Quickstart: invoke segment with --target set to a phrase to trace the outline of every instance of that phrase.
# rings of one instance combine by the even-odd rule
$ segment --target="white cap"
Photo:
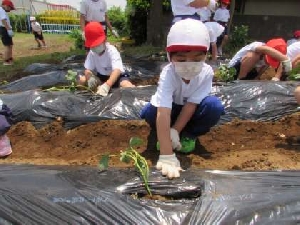
[[[188,51],[208,51],[210,44],[210,39],[208,30],[204,24],[201,21],[192,19],[185,19],[177,22],[172,26],[169,32],[167,39],[167,49],[166,47],[167,52]]]
[[[33,16],[31,16],[30,19],[30,21],[35,21],[37,19]]]

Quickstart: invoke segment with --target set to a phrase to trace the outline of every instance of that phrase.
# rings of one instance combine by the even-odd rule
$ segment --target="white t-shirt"
[[[247,53],[247,52],[251,51],[255,51],[256,48],[262,46],[266,44],[262,42],[253,42],[249,44],[240,49],[233,57],[228,64],[229,67],[233,67],[237,62],[241,61],[241,60]],[[256,67],[260,66],[265,65],[264,61],[262,60],[261,60]]]
[[[94,70],[102,75],[106,75],[109,76],[114,69],[118,69],[122,71],[120,72],[125,72],[120,54],[116,47],[107,43],[106,44],[106,49],[104,53],[100,56],[97,54],[91,51],[90,50],[88,54],[84,64],[84,67],[89,70]]]
[[[229,21],[230,15],[230,11],[228,9],[218,8],[215,12],[213,19],[215,21],[219,21],[227,23]]]
[[[202,22],[209,21],[210,21],[211,15],[211,10],[206,7],[203,7],[199,9],[197,13],[200,15],[200,18]]]
[[[214,43],[217,42],[217,38],[222,34],[225,28],[225,27],[216,22],[207,22],[205,23],[204,23],[207,28],[209,32],[210,39],[210,43]]]
[[[174,16],[181,15],[194,15],[198,10],[199,9],[189,6],[190,3],[194,1],[195,0],[171,0],[171,4],[172,10]]]
[[[0,8],[0,26],[3,27],[5,26],[2,24],[2,20],[6,20],[9,26],[10,27],[11,27],[10,20],[8,15],[5,10],[1,7]]]
[[[292,44],[287,47],[287,55],[289,58],[289,59],[293,61],[297,56],[298,55],[300,54],[300,41],[298,41]]]
[[[298,41],[296,40],[298,39],[293,38],[288,40],[287,41],[287,46],[288,46]]]
[[[107,11],[107,5],[105,0],[99,0],[96,2],[95,2],[91,0],[82,0],[81,4],[80,5],[80,13],[85,16],[86,21],[90,22],[91,21],[104,22],[105,20],[105,15]]]
[[[41,32],[42,30],[42,29],[41,25],[37,22],[35,21],[36,22],[31,22],[31,26],[33,31],[37,32]]]
[[[170,63],[164,67],[161,73],[156,92],[151,98],[151,104],[157,107],[161,107],[172,108],[172,103],[183,105],[188,102],[200,104],[203,99],[209,95],[212,89],[212,82],[214,74],[213,70],[211,66],[205,63],[201,72],[201,73],[192,79],[189,84],[184,83],[181,77],[175,73],[174,64]]]

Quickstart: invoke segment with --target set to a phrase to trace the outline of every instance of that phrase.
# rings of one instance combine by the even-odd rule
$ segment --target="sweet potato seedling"
[[[139,138],[131,138],[129,143],[129,147],[124,151],[121,151],[120,158],[121,161],[126,163],[130,163],[132,161],[136,169],[140,174],[142,178],[144,185],[149,195],[152,196],[148,181],[149,177],[149,167],[147,162],[145,158],[140,155],[135,149],[135,148],[139,146],[144,142]]]
[[[76,71],[68,70],[67,75],[66,73],[65,77],[68,82],[70,84],[66,86],[52,87],[45,90],[48,91],[62,91],[67,90],[71,92],[75,92],[78,89],[83,89],[87,90],[91,92],[94,92],[89,88],[85,86],[77,84],[77,73]]]
[[[293,67],[292,71],[290,71],[287,78],[289,79],[287,80],[291,80],[298,81],[300,80],[300,66],[298,66],[294,68]]]
[[[225,82],[230,82],[234,80],[234,77],[236,73],[236,69],[232,67],[233,68],[229,68],[226,64],[221,64],[215,74],[215,78],[216,77],[218,81]]]

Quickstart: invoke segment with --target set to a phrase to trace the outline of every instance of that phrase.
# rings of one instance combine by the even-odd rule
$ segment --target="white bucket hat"
[[[30,21],[35,21],[37,19],[33,16],[31,16],[30,19]]]

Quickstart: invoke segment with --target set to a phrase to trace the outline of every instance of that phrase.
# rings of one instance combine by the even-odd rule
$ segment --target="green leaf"
[[[131,157],[128,156],[128,152],[126,150],[125,152],[121,152],[120,157],[120,161],[124,162],[125,163],[129,163],[131,161]]]
[[[109,159],[109,155],[107,154],[108,155],[103,155],[101,159],[99,161],[98,167],[101,171],[107,169],[108,167]]]
[[[132,147],[132,148],[141,146],[143,144],[143,140],[140,138],[136,137],[132,137],[129,142],[130,147]]]

